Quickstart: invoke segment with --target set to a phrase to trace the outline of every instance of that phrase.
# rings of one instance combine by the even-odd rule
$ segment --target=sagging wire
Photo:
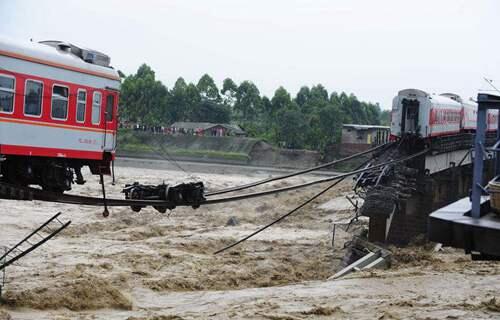
[[[360,173],[380,168],[384,166],[407,161],[425,154],[430,150],[425,148],[424,150],[403,158],[397,159],[392,160],[363,169],[359,169],[349,172],[326,178],[314,180],[309,182],[304,183],[280,188],[245,194],[224,198],[209,199],[204,202],[204,204],[214,204],[226,202],[231,201],[237,201],[241,200],[269,195],[303,188],[314,185],[337,180]]]
[[[206,196],[210,196],[222,194],[230,192],[239,191],[250,188],[267,183],[276,181],[288,178],[307,173],[331,166],[342,162],[350,160],[369,153],[372,153],[380,149],[386,148],[392,145],[394,142],[389,142],[378,146],[359,153],[340,159],[336,160],[320,165],[306,169],[275,177],[265,179],[255,182],[238,186],[207,193]]]
[[[337,185],[344,180],[348,176],[344,176],[338,180],[328,186],[301,204],[280,217],[279,218],[264,226],[243,238],[225,247],[214,252],[214,255],[221,253],[234,247],[247,240],[277,223],[296,212],[322,195]],[[361,168],[371,161],[375,157],[372,157],[361,164],[354,170],[357,170]]]
[[[156,150],[151,146],[147,144],[146,145],[153,153],[157,155],[164,160],[170,163],[176,167],[180,170],[185,173],[186,176],[190,179],[194,181],[202,181],[201,177],[197,176],[190,172],[189,172],[177,162],[174,158],[163,146],[159,140],[158,138],[156,142],[157,147],[161,150],[161,152],[157,150]],[[219,187],[221,187],[221,186],[215,183],[211,182],[210,183],[215,185]]]
[[[185,173],[188,177],[193,178],[193,175],[186,170],[176,161],[172,158],[168,152],[164,149],[159,141],[157,141],[157,147],[163,152],[160,152],[148,144],[145,145],[155,154],[173,165]]]
[[[216,255],[232,248],[247,240],[277,223],[296,212],[300,209],[313,201],[341,182],[344,178],[336,181],[324,189],[307,200],[284,215],[275,220],[270,223],[239,240],[225,247],[214,252],[214,255]]]
[[[493,80],[491,79],[489,79],[485,77],[482,78],[493,88],[494,92],[495,91],[499,93],[500,93],[500,90],[493,84]]]

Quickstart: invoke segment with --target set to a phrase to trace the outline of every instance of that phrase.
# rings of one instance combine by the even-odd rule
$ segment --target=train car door
[[[402,118],[403,120],[401,124],[401,132],[404,133],[414,133],[412,134],[418,133],[419,127],[419,108],[420,102],[416,99],[406,99],[406,98],[402,100]]]
[[[105,124],[103,151],[108,152],[114,151],[115,141],[115,137],[114,133],[116,129],[115,114],[114,115],[115,109],[115,102],[116,98],[114,93],[110,93],[106,95],[105,106],[105,112],[104,114]]]
[[[16,92],[16,79],[13,75],[7,74],[0,74],[0,118],[3,118],[5,116],[12,116],[14,113],[16,99],[20,99],[17,97],[22,97],[22,94],[20,92]],[[8,132],[6,126],[4,122],[0,122],[0,161],[2,161],[2,144],[6,144],[6,136],[5,136]]]

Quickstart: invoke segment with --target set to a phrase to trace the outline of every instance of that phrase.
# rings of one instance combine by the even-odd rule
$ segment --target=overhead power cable
[[[485,77],[483,78],[493,89],[493,90],[500,93],[500,90],[493,84],[493,80],[489,79]]]
[[[306,169],[275,177],[265,179],[255,182],[251,183],[220,190],[206,193],[206,196],[212,196],[231,192],[244,190],[250,188],[267,183],[276,181],[300,175],[314,171],[324,168],[359,157],[366,154],[371,153],[390,146],[394,142],[389,142],[384,144],[367,150],[344,158],[336,160],[320,165]]]

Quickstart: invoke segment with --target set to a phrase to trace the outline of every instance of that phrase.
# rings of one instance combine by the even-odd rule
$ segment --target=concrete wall
[[[260,141],[254,145],[250,153],[249,153],[251,165],[255,165],[270,166],[288,168],[305,168],[317,165],[320,161],[321,156],[319,152],[304,150],[281,149],[272,147],[272,146],[262,141]]]
[[[371,132],[368,130],[356,130],[352,128],[347,128],[343,127],[342,130],[341,143],[344,144],[367,144],[367,134]]]
[[[263,166],[290,168],[305,168],[313,166],[319,163],[321,156],[319,152],[304,150],[293,150],[276,148],[261,140],[242,137],[211,137],[188,135],[177,136],[145,133],[125,132],[119,136],[117,156],[161,159],[166,156],[162,154],[162,148],[169,152],[168,157],[176,160],[187,161],[194,161]],[[187,150],[198,156],[190,156],[185,154],[176,154],[175,150]],[[133,148],[127,148],[127,145],[140,146],[140,151]]]

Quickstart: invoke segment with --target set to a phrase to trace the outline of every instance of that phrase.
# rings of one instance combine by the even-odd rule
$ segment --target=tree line
[[[380,105],[358,100],[356,96],[351,94],[333,92],[329,93],[325,87],[320,84],[311,87],[303,86],[294,97],[284,87],[279,87],[270,98],[262,94],[254,83],[245,80],[238,84],[229,78],[225,78],[220,89],[208,74],[203,75],[196,84],[187,82],[180,76],[170,90],[155,77],[155,73],[148,65],[142,64],[136,73],[126,76],[120,72],[122,78],[120,110],[121,121],[133,122],[148,126],[167,126],[177,121],[228,123],[238,124],[252,137],[260,138],[274,144],[289,148],[309,149],[321,151],[330,144],[339,142],[342,123],[370,124],[377,125],[389,123],[389,113],[381,110]]]

